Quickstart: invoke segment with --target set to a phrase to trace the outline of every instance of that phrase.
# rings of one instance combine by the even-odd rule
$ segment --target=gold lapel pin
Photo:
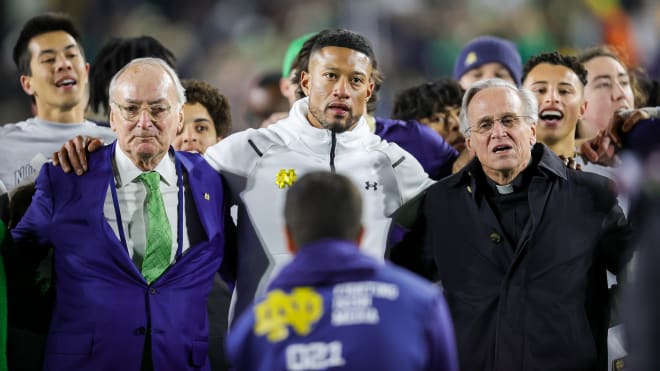
[[[204,199],[208,201],[210,200],[210,196],[209,193],[204,193],[203,198],[204,196]]]

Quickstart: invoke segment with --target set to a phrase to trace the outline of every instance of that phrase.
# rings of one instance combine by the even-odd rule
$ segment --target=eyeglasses
[[[112,103],[119,108],[121,115],[125,120],[130,121],[137,121],[140,116],[142,111],[145,109],[143,105],[133,104],[121,105],[115,102]],[[167,104],[153,104],[151,105],[146,105],[146,110],[150,117],[152,121],[161,121],[165,119],[169,114],[171,110],[171,106]]]
[[[498,119],[485,119],[481,121],[475,126],[471,126],[470,129],[471,132],[475,132],[481,134],[486,134],[490,133],[493,129],[496,122],[499,122],[503,127],[507,129],[511,129],[515,127],[519,124],[522,119],[531,119],[531,116],[516,115],[512,115],[508,114],[504,115]]]

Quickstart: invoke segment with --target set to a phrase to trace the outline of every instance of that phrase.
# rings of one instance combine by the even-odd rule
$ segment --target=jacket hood
[[[380,263],[360,252],[358,246],[353,242],[341,240],[325,239],[310,243],[300,248],[292,261],[282,269],[280,273],[272,282],[269,289],[302,286],[332,284],[345,281],[357,280],[372,274],[377,268]]]

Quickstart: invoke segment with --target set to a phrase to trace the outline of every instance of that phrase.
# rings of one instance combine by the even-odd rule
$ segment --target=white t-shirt
[[[41,165],[49,159],[55,151],[59,150],[66,141],[78,135],[98,137],[109,143],[115,140],[115,134],[110,128],[97,125],[90,121],[85,121],[81,123],[70,123],[66,124],[46,121],[35,117],[18,123],[0,126],[0,180],[6,187],[10,191],[20,184],[34,180],[38,174]]]

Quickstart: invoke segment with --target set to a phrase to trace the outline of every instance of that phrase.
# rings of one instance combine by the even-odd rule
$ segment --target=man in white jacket
[[[367,101],[373,92],[372,69],[377,67],[373,51],[368,40],[361,35],[347,30],[328,30],[323,32],[312,48],[308,72],[304,72],[300,83],[308,97],[297,101],[292,108],[288,117],[264,129],[250,129],[232,135],[207,149],[205,157],[212,166],[223,174],[229,186],[233,200],[238,206],[237,266],[236,299],[234,314],[238,315],[259,295],[265,291],[271,279],[291,257],[286,246],[282,213],[286,191],[299,177],[311,171],[328,170],[349,176],[361,190],[364,204],[363,221],[366,233],[361,245],[364,252],[383,259],[391,221],[390,215],[402,205],[427,188],[432,182],[415,159],[395,144],[383,141],[370,131],[363,116]],[[71,163],[62,162],[64,170],[84,168],[76,158],[70,158]],[[65,148],[60,152],[59,160],[65,156]],[[76,141],[70,141],[67,146],[72,147]],[[78,144],[84,142],[78,137]]]
[[[255,296],[264,292],[270,280],[291,257],[286,247],[282,214],[285,193],[298,177],[311,171],[328,170],[344,174],[354,181],[362,193],[364,205],[363,221],[366,232],[362,245],[363,251],[375,257],[384,257],[391,213],[431,184],[419,163],[410,155],[396,145],[383,141],[370,131],[363,116],[367,101],[373,92],[372,69],[376,67],[376,61],[370,43],[361,35],[345,30],[323,31],[312,49],[308,72],[302,72],[301,85],[308,97],[297,101],[293,106],[288,117],[267,128],[237,133],[207,150],[205,157],[213,167],[222,172],[239,206],[238,225],[238,250],[236,314],[242,312]]]

